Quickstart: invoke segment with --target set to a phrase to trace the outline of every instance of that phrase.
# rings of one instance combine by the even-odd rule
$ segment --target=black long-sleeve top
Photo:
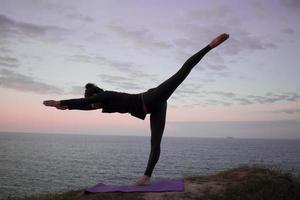
[[[91,104],[96,103],[98,103],[102,105],[102,112],[105,113],[112,113],[116,112],[121,113],[129,113],[133,116],[138,118],[144,120],[146,116],[146,114],[143,109],[143,103],[141,94],[131,94],[119,92],[111,91],[105,91],[93,96],[84,98],[64,100],[61,100],[60,103],[61,106],[67,106],[67,108],[71,110],[75,109],[84,110],[90,110],[92,109]]]
[[[61,106],[67,106],[68,109],[93,110],[91,104],[98,103],[102,105],[102,113],[111,113],[115,112],[122,113],[130,113],[131,115],[143,120],[145,119],[147,113],[145,113],[143,108],[150,105],[144,105],[143,98],[143,93],[137,94],[131,94],[112,91],[105,91],[93,96],[84,98],[64,100],[60,101]],[[168,84],[161,84],[159,89],[158,94],[162,96],[166,93],[171,95],[170,91],[173,92],[176,88],[185,78],[189,73],[192,68],[197,64],[208,51],[212,49],[208,44],[207,46],[192,56],[186,61],[182,67],[176,74],[166,81]],[[170,87],[170,83],[172,83],[172,87]],[[154,90],[150,89],[149,91]],[[169,97],[167,94],[167,98]],[[156,102],[152,102],[153,104]],[[166,101],[167,99],[163,100]]]

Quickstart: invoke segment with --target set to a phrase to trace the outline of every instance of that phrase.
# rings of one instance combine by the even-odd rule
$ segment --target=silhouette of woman
[[[111,113],[115,112],[122,113],[129,113],[133,116],[143,120],[145,120],[146,114],[150,114],[151,144],[151,151],[149,157],[147,166],[143,176],[138,179],[134,184],[137,185],[142,185],[149,184],[151,176],[155,166],[159,159],[160,153],[160,147],[162,136],[164,131],[166,116],[167,104],[167,100],[188,75],[193,68],[203,57],[207,53],[212,49],[216,47],[229,38],[228,34],[224,33],[213,39],[206,47],[205,47],[188,59],[179,70],[175,74],[155,88],[150,89],[145,92],[137,94],[131,94],[112,91],[106,91],[91,83],[86,84],[85,96],[84,98],[64,100],[57,101],[53,100],[48,100],[43,102],[44,105],[63,110],[67,109],[88,110],[102,109],[102,113]]]

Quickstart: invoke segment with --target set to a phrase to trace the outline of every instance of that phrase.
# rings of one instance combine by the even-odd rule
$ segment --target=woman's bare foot
[[[229,34],[225,33],[224,33],[220,35],[215,38],[211,41],[209,45],[211,48],[215,48],[216,47],[222,43],[229,38]]]
[[[133,185],[140,186],[145,185],[149,185],[150,183],[150,177],[149,177],[145,175],[144,175],[138,179],[134,184],[133,182]]]

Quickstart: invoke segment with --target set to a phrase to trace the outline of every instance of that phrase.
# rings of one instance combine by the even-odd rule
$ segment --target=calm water
[[[148,158],[150,143],[149,137],[121,136],[64,135],[50,134],[0,133],[0,198],[11,196],[20,196],[41,193],[63,191],[71,189],[81,189],[99,182],[110,184],[127,184],[143,174]],[[164,137],[162,143],[162,151],[160,159],[153,174],[153,179],[164,178],[175,178],[190,175],[201,175],[208,174],[244,164],[259,164],[270,165],[290,171],[298,176],[300,175],[300,140],[272,140],[250,139],[219,139],[197,138],[172,138]]]

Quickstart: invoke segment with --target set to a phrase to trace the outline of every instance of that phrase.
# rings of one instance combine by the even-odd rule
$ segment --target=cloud
[[[271,112],[273,113],[278,113],[293,114],[300,114],[300,109],[286,109],[282,110],[277,110]]]
[[[231,44],[226,46],[226,49],[220,49],[220,55],[235,55],[246,51],[250,52],[259,50],[272,49],[277,47],[277,45],[262,38],[253,35],[249,32],[237,26],[228,28],[224,25],[219,25],[217,29],[214,26],[200,27],[196,24],[190,24],[184,26],[189,26],[194,27],[186,30],[185,30],[187,38],[174,39],[174,42],[178,48],[183,49],[188,47],[190,49],[199,49],[199,44],[193,41],[198,41],[201,37],[201,41],[206,41],[207,45],[211,39],[219,33],[226,31],[231,35],[230,39],[226,43]]]
[[[207,73],[207,77],[211,77],[209,78],[214,77],[218,77],[225,78],[230,76],[230,73],[227,71],[216,71],[212,73],[212,72]]]
[[[200,92],[199,92],[202,86],[201,84],[181,84],[178,88],[177,90],[176,88],[176,93],[181,94],[179,95],[189,94],[187,95],[192,94],[200,94]]]
[[[0,14],[0,41],[6,39],[17,39],[25,37],[34,39],[39,38],[54,40],[59,40],[66,33],[66,29],[61,28],[57,26],[38,25],[36,24],[19,21],[14,20],[2,14]]]
[[[300,8],[300,1],[298,0],[280,0],[281,3],[288,8],[295,10]]]
[[[237,101],[240,105],[249,105],[254,103],[254,102],[246,98],[233,98],[233,101]]]
[[[70,93],[70,94],[75,95],[81,95],[83,98],[84,94],[85,88],[84,86],[72,86]]]
[[[232,36],[228,42],[231,44],[226,47],[226,51],[223,51],[224,54],[233,55],[238,54],[244,51],[250,51],[250,52],[259,50],[272,49],[277,47],[278,46],[274,43],[270,42],[265,42],[263,38],[257,36],[251,35],[251,33],[245,30],[240,29],[236,27],[236,30],[232,30]]]
[[[21,91],[27,91],[36,93],[41,94],[62,94],[63,92],[62,90],[56,87],[46,84],[34,79],[34,78],[24,75],[18,73],[10,70],[5,69],[1,69],[3,70],[0,70],[0,85],[1,87],[13,89]]]
[[[200,93],[202,85],[200,84],[196,84],[190,83],[188,84],[182,84],[179,86],[171,97],[171,99],[177,102],[180,102],[180,105],[191,107],[192,106],[197,102],[198,103],[199,98],[203,97],[203,94]]]
[[[6,67],[13,68],[17,68],[19,63],[18,59],[12,57],[4,56],[0,56],[0,67]]]
[[[193,90],[195,91],[191,94],[198,94],[196,95],[200,97],[209,105],[222,105],[227,106],[235,104],[243,105],[260,104],[266,104],[280,102],[299,102],[300,100],[300,94],[295,92],[274,93],[270,92],[269,92],[264,95],[248,95],[244,96],[237,93],[230,92],[216,91],[207,91]]]
[[[232,98],[236,96],[237,95],[232,92],[215,91],[203,91],[201,92],[207,95],[215,95],[224,97],[228,98]]]
[[[209,99],[205,101],[207,102],[206,103],[209,105],[218,105],[229,106],[233,104],[230,102],[223,101],[221,100]]]
[[[291,35],[295,34],[295,30],[290,28],[286,28],[282,29],[282,32],[286,34]]]
[[[281,101],[287,101],[296,102],[300,100],[300,95],[296,93],[290,93],[278,94],[268,93],[264,96],[254,95],[248,95],[247,97],[253,101],[253,102],[261,104],[269,103],[273,103]]]
[[[267,97],[269,96],[265,97],[267,96],[251,95],[246,96],[253,101],[255,103],[263,104],[270,103],[274,103],[280,100],[281,100],[283,99],[276,97],[278,98]]]
[[[98,76],[101,78],[99,79],[104,82],[112,85],[118,89],[124,89],[128,90],[135,89],[143,89],[137,80],[132,78],[133,77],[122,76],[112,75],[102,74]]]
[[[2,54],[7,53],[11,53],[12,51],[13,50],[9,50],[11,49],[4,46],[6,44],[1,43],[1,39],[0,38],[0,43],[1,47],[0,45],[0,51]],[[2,47],[2,45],[3,45],[3,46]]]
[[[107,57],[100,56],[78,55],[74,55],[70,57],[71,61],[81,62],[85,63],[96,64],[109,67],[109,73],[102,72],[104,73],[98,75],[100,82],[104,83],[104,84],[109,86],[111,88],[105,88],[103,89],[112,90],[125,91],[134,92],[138,91],[140,92],[148,89],[147,86],[152,87],[153,83],[158,82],[157,77],[153,75],[140,70],[141,67],[137,67],[137,64],[132,62],[123,61],[111,59]],[[113,76],[112,74],[113,71]]]
[[[185,38],[176,38],[176,40],[175,38],[173,42],[174,42],[175,45],[181,49],[184,49],[189,48],[195,46],[195,42],[189,39]]]
[[[192,22],[198,22],[205,21],[209,23],[214,23],[223,24],[220,22],[226,22],[230,19],[232,21],[240,23],[237,20],[232,17],[232,13],[233,11],[229,9],[229,7],[224,4],[212,4],[212,5],[204,9],[199,7],[195,7],[193,10],[189,10],[185,12],[180,16],[180,20],[182,20],[189,23],[185,23],[185,25],[192,24],[194,23]],[[189,30],[193,29],[191,28],[193,27],[187,26],[185,27]]]
[[[208,63],[210,64],[206,64],[207,68],[213,70],[218,71],[222,71],[227,69],[227,66],[219,64],[212,64]]]
[[[163,49],[169,49],[173,46],[170,43],[164,42],[157,39],[155,37],[148,29],[144,28],[134,29],[130,29],[124,26],[118,25],[111,25],[107,26],[107,28],[114,33],[121,37],[125,38],[134,44],[142,48],[146,48]]]
[[[286,92],[283,94],[287,96],[285,100],[287,101],[296,102],[300,100],[300,93],[292,92]]]
[[[168,122],[169,126],[173,128],[168,130],[168,134],[174,136],[179,136],[183,133],[186,133],[186,136],[201,137],[220,137],[224,138],[230,136],[236,138],[279,138],[300,139],[300,125],[299,121],[295,120],[289,120],[283,121],[243,121],[221,122],[223,121],[215,122]]]
[[[216,82],[216,80],[211,78],[204,78],[206,79],[201,79],[202,82],[207,83],[211,83]]]
[[[182,37],[172,40],[177,47],[181,49],[187,48],[192,49],[199,49],[199,43],[194,41],[206,41],[207,44],[212,38],[218,34],[225,32],[228,32],[231,36],[229,40],[224,44],[231,44],[226,46],[226,48],[218,50],[223,55],[234,55],[246,51],[250,52],[260,50],[268,49],[278,47],[268,38],[262,38],[253,34],[253,31],[249,32],[243,27],[244,21],[240,19],[235,15],[235,11],[230,9],[226,4],[219,4],[207,8],[203,8],[192,10],[186,12],[179,18],[176,26],[179,32],[182,32]]]
[[[266,93],[264,96],[260,95],[248,95],[245,97],[238,97],[231,100],[233,100],[238,102],[242,105],[257,104],[264,104],[280,102],[297,102],[300,100],[300,96],[299,94],[294,92],[286,93],[280,93],[276,94],[269,92],[270,93]]]
[[[71,19],[73,19],[85,22],[93,22],[94,20],[94,19],[88,16],[77,13],[70,13],[72,14],[67,14],[66,16]]]
[[[114,75],[106,75],[102,74],[98,76],[107,81],[116,84],[118,80],[123,80],[123,87],[126,89],[132,87],[131,89],[140,89],[141,87],[137,85],[139,82],[155,82],[157,81],[155,76],[151,74],[145,73],[144,71],[140,70],[135,63],[131,62],[115,60],[111,59],[107,57],[100,56],[78,55],[74,55],[70,57],[71,62],[72,61],[88,63],[93,63],[102,65],[109,66],[110,70],[114,69],[115,70],[120,74],[122,74],[120,76]],[[137,84],[135,84],[129,83],[133,81],[134,80]],[[116,85],[120,86],[122,85],[118,84]]]
[[[199,91],[199,96],[201,96],[201,99],[204,99],[204,103],[208,105],[218,105],[227,106],[231,106],[234,102],[232,99],[236,97],[238,95],[232,92],[214,91]],[[217,99],[214,98],[218,97],[217,98]]]
[[[75,54],[77,55],[73,55],[68,58],[68,60],[77,62],[88,63],[94,63],[99,64],[97,63],[102,62],[101,59],[101,57],[97,56],[98,57],[94,56],[96,57],[92,56],[82,55]]]

